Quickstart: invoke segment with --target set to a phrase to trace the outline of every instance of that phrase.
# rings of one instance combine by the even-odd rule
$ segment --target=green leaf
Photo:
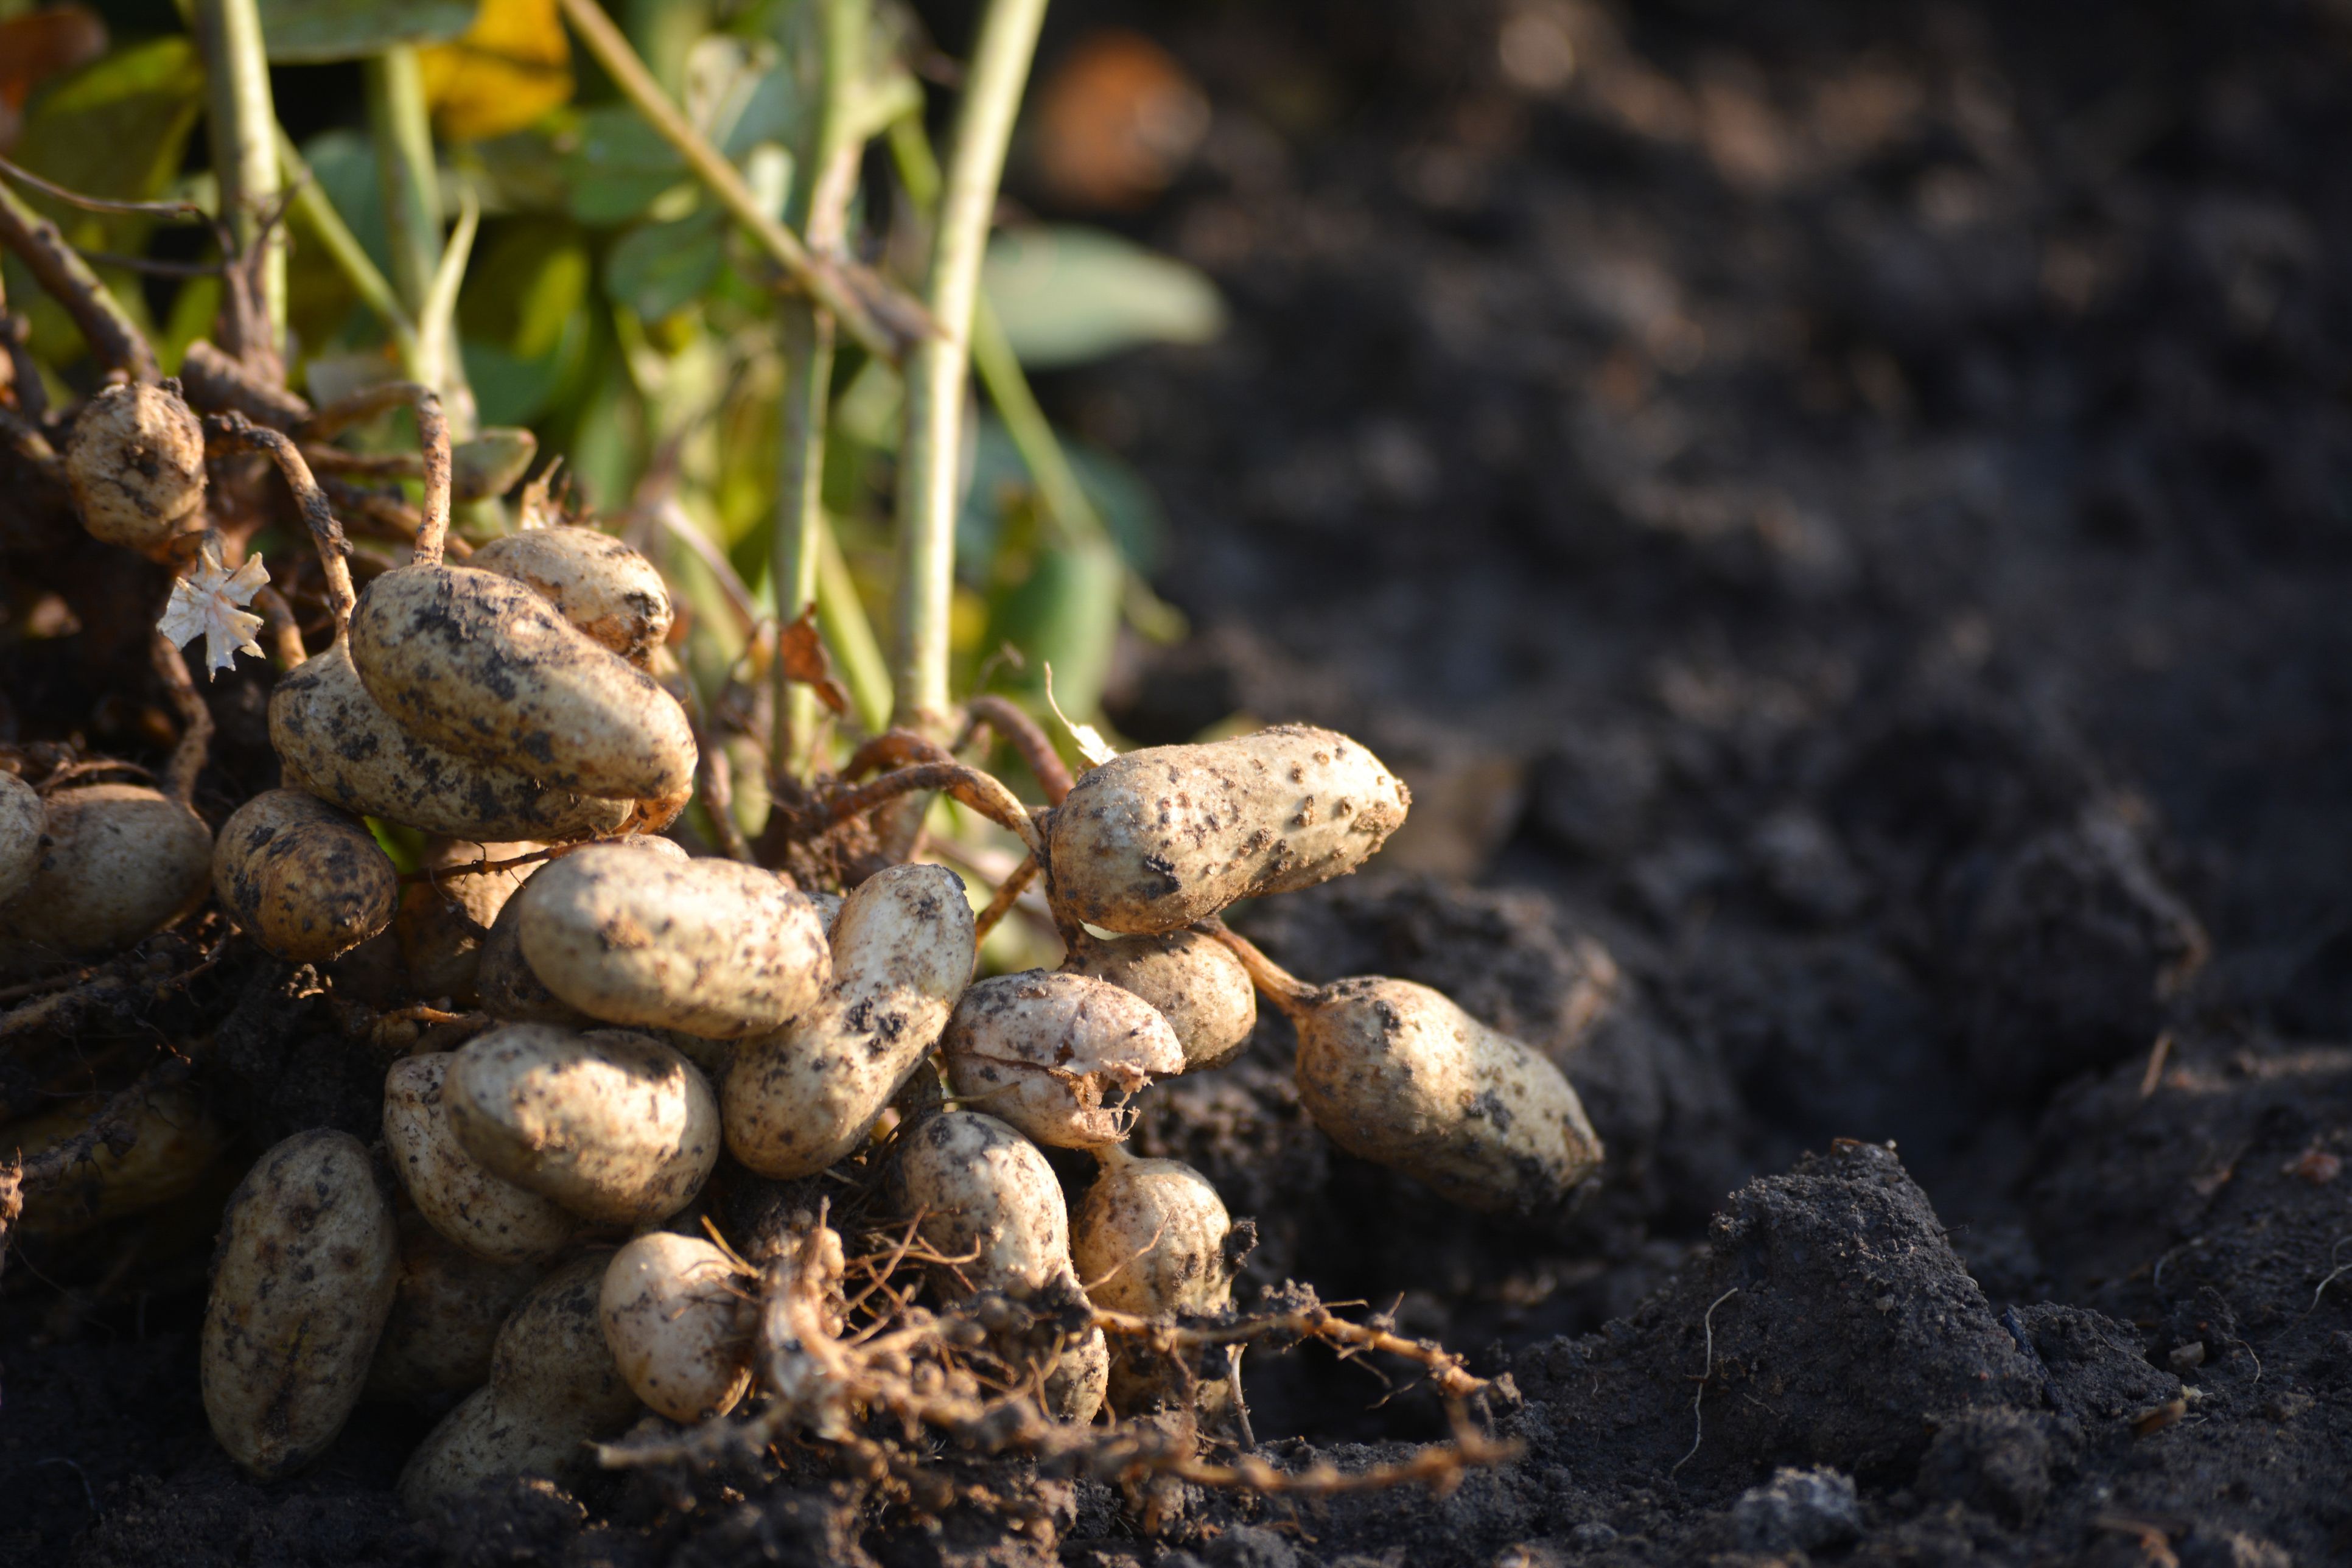
[[[268,59],[275,64],[299,64],[359,59],[396,45],[443,42],[461,35],[474,23],[478,0],[257,0]]]
[[[603,272],[606,294],[615,302],[626,306],[646,321],[660,321],[688,304],[716,281],[725,263],[726,216],[713,208],[670,222],[647,223],[627,232],[607,253]]]
[[[637,218],[664,194],[688,178],[684,163],[633,108],[625,104],[602,106],[583,111],[565,162],[571,214],[582,223],[595,226],[617,225]]]
[[[1213,283],[1200,270],[1107,232],[1077,226],[1039,226],[1000,232],[991,242],[983,269],[983,288],[1018,357],[1026,367],[1045,368],[1079,363],[1149,342],[1202,342],[1217,335],[1223,324],[1225,308]]]
[[[582,361],[590,342],[587,302],[591,279],[591,260],[576,232],[559,223],[525,221],[508,225],[472,268],[459,304],[465,368],[477,396],[481,421],[488,426],[526,426],[548,407]]]
[[[984,649],[1009,641],[1025,656],[1025,668],[1009,674],[1005,681],[1013,689],[1043,696],[1046,665],[1052,666],[1055,694],[1062,708],[1075,718],[1088,719],[1097,711],[1118,632],[1126,564],[1116,550],[1103,542],[1040,550],[1026,579],[992,604]]]
[[[187,137],[200,113],[204,78],[194,47],[185,37],[163,37],[121,48],[51,85],[33,100],[12,158],[47,179],[85,195],[128,201],[152,200],[164,189],[179,168]],[[28,199],[53,215],[78,243],[111,245],[125,228],[145,226],[146,219],[106,218],[65,207],[35,193]]]

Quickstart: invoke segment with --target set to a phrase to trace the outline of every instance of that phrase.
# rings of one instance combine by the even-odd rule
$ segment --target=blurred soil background
[[[1064,3],[1051,23],[1013,200],[1123,229],[1210,272],[1232,310],[1221,338],[1040,379],[1051,412],[1149,478],[1170,520],[1156,585],[1194,625],[1180,647],[1125,648],[1106,706],[1136,743],[1299,718],[1359,734],[1413,784],[1413,820],[1371,872],[1241,921],[1309,980],[1376,971],[1424,980],[1558,1056],[1612,1145],[1606,1188],[1554,1235],[1479,1225],[1319,1141],[1286,1086],[1278,1022],[1234,1069],[1154,1089],[1142,1144],[1194,1161],[1265,1233],[1251,1275],[1368,1300],[1510,1377],[1492,1413],[1527,1455],[1437,1500],[1418,1490],[1296,1506],[1188,1495],[1162,1542],[1136,1540],[1112,1490],[1008,1476],[1018,1506],[885,1530],[809,1476],[673,1494],[641,1481],[579,1499],[526,1485],[441,1529],[404,1521],[387,1487],[422,1422],[368,1407],[318,1471],[274,1489],[239,1479],[207,1438],[192,1373],[201,1286],[98,1306],[12,1295],[0,1358],[0,1561],[29,1563],[1148,1563],[1171,1568],[1673,1563],[2289,1564],[2352,1557],[2352,7],[2335,0],[2071,5],[1382,0],[1257,5]],[[1257,1434],[1278,1457],[1440,1436],[1436,1405],[1311,1352],[1247,1363]],[[952,46],[970,17],[941,4],[926,19]]]

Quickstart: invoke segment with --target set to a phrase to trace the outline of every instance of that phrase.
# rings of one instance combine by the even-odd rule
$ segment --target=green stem
[[[277,121],[257,0],[197,0],[197,28],[206,68],[207,108],[214,167],[219,184],[221,211],[243,255],[258,241],[266,246],[259,276],[260,298],[273,353],[283,353],[288,299],[284,225],[272,224],[264,240],[261,225],[273,212],[281,186],[276,137]]]
[[[404,368],[414,375],[417,345],[415,321],[388,279],[378,268],[317,181],[282,126],[278,131],[278,153],[286,181],[295,186],[294,209],[301,215],[331,258],[365,305],[383,321]]]
[[[861,285],[874,299],[864,298],[849,269],[835,258],[815,256],[762,205],[739,171],[693,127],[669,100],[625,37],[593,0],[558,0],[564,14],[588,50],[649,124],[681,157],[755,242],[872,353],[895,361],[905,348],[906,327],[919,313],[875,279]]]
[[[362,62],[362,82],[391,257],[391,282],[415,329],[404,359],[407,374],[443,395],[456,438],[469,439],[478,426],[474,401],[457,350],[454,320],[455,295],[442,229],[442,196],[419,57],[412,46],[393,46]]]
[[[834,656],[863,725],[871,733],[879,733],[889,725],[891,685],[887,665],[829,520],[821,518],[816,538],[818,575],[816,592],[820,630]]]
[[[893,669],[895,722],[925,731],[943,726],[949,704],[950,620],[963,399],[971,328],[984,250],[1010,135],[1045,8],[1045,0],[990,0],[981,23],[957,118],[954,149],[940,198],[924,300],[939,331],[911,350],[906,363],[906,422],[898,483],[899,552]]]

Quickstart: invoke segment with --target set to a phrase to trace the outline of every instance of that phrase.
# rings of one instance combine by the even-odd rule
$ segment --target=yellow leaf
[[[560,18],[557,0],[484,0],[473,27],[454,41],[419,51],[424,84],[437,132],[453,140],[486,140],[523,129],[571,99],[574,89],[568,40]]]

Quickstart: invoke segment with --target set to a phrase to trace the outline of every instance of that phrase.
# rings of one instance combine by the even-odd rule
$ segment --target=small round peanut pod
[[[429,844],[424,861],[433,875],[405,889],[393,925],[414,995],[428,999],[444,999],[463,1008],[479,1002],[478,984],[483,947],[494,922],[522,885],[545,862],[534,862],[491,871],[471,872],[463,868],[477,863],[508,861],[546,847],[536,841],[495,842],[464,841],[441,838]]]
[[[641,668],[649,668],[654,649],[666,639],[674,617],[670,595],[660,573],[647,558],[624,542],[593,528],[562,524],[500,537],[475,550],[467,564],[525,584],[549,601],[564,619],[593,641]]]
[[[361,595],[351,625],[351,659],[368,692],[412,734],[466,757],[516,770],[556,787],[605,798],[656,801],[684,797],[692,788],[698,752],[686,714],[676,700],[644,672],[578,631],[533,589],[496,574],[458,566],[417,564],[375,577]]]
[[[551,1025],[515,1024],[489,1030],[455,1053],[445,1088],[445,1106],[459,1142],[490,1171],[593,1221],[626,1225],[657,1223],[690,1203],[713,1168],[721,1145],[719,1107],[703,1074],[674,1048],[641,1035],[609,1029],[580,1034]]]
[[[1185,1073],[1224,1066],[1244,1048],[1256,1023],[1256,996],[1246,969],[1223,944],[1204,933],[1185,930],[1159,934],[1101,939],[1080,932],[1061,967],[1063,973],[1086,975],[1110,983],[1141,998],[1166,1019],[1182,1048]]]
[[[30,885],[37,867],[46,822],[46,811],[37,793],[15,774],[0,771],[0,906],[4,906]]]
[[[280,678],[269,700],[270,741],[279,758],[286,783],[349,810],[457,839],[560,841],[617,832],[639,812],[637,801],[606,799],[551,786],[529,772],[468,759],[407,731],[366,690],[352,663],[348,645],[341,640]]]
[[[396,1061],[387,1072],[383,1126],[394,1169],[418,1211],[435,1229],[467,1254],[491,1263],[530,1267],[550,1263],[569,1245],[581,1226],[577,1217],[550,1199],[494,1174],[464,1149],[449,1121],[445,1104],[446,1079],[455,1054],[436,1051]]]
[[[1040,1149],[1013,1127],[981,1111],[957,1110],[931,1116],[901,1136],[894,1173],[900,1206],[919,1217],[919,1235],[937,1253],[961,1261],[938,1272],[943,1290],[959,1297],[970,1289],[998,1289],[1015,1296],[1028,1296],[1072,1274],[1067,1207],[1058,1181]]]
[[[831,956],[816,907],[772,872],[730,860],[705,858],[649,865],[626,848],[593,845],[564,858],[536,877],[520,900],[517,934],[523,957],[552,994],[586,1015],[610,1023],[675,1029],[713,1039],[736,1039],[777,1029],[810,1008],[831,976]]]
[[[212,833],[191,808],[150,787],[121,784],[95,784],[64,788],[45,801],[44,839],[31,883],[0,911],[0,936],[15,937],[32,946],[75,956],[92,955],[135,942],[195,907],[210,884]]]
[[[317,1129],[297,1134],[266,1152],[228,1201],[202,1337],[201,1380],[204,1405],[215,1437],[243,1468],[265,1480],[289,1474],[316,1458],[341,1430],[361,1394],[373,1354],[393,1304],[398,1276],[398,1240],[393,1206],[364,1146],[346,1132]]]
[[[181,397],[165,386],[136,383],[104,388],[88,400],[77,416],[64,454],[66,478],[88,531],[101,541],[152,552],[178,534],[201,529],[205,488],[205,443],[201,424]]]
[[[597,1253],[571,1261],[534,1287],[500,1329],[492,1353],[489,1383],[456,1406],[424,1439],[399,1477],[398,1492],[411,1510],[426,1515],[445,1510],[484,1484],[535,1473],[563,1482],[594,1471],[594,1456],[586,1444],[619,1434],[640,1408],[605,1344],[596,1303],[609,1255]]]
[[[1120,933],[1151,934],[1181,929],[1244,899],[1303,889],[1356,870],[1403,823],[1410,792],[1370,751],[1334,731],[1287,724],[1215,743],[1148,748],[1121,755],[1085,773],[1047,821],[1049,886],[1054,907],[1066,917]]]
[[[362,821],[298,789],[276,789],[257,794],[230,816],[215,842],[212,867],[214,889],[232,919],[268,952],[292,963],[324,963],[383,931],[391,921],[401,891],[397,868]]]
[[[960,877],[937,865],[902,865],[883,869],[860,885],[846,900],[831,936],[833,978],[814,1005],[782,1030],[740,1043],[724,1085],[726,1140],[731,1152],[756,1173],[778,1179],[814,1175],[855,1151],[937,1040],[971,974],[976,950],[973,916]]]
[[[483,1384],[488,1380],[495,1338],[511,1309],[544,1273],[538,1266],[494,1262],[478,1258],[447,1240],[417,1211],[400,1215],[399,1274],[393,1307],[376,1347],[365,1384],[366,1397],[436,1407]]]
[[[1104,1152],[1102,1171],[1083,1199],[1072,1226],[1072,1259],[1093,1303],[1106,1310],[1146,1316],[1216,1313],[1230,1306],[1233,1272],[1228,1248],[1233,1222],[1215,1187],[1191,1167],[1178,1161],[1138,1158],[1114,1148]]]
[[[103,1137],[58,1180],[26,1193],[17,1226],[26,1236],[74,1235],[120,1216],[155,1208],[194,1189],[226,1144],[227,1135],[194,1092],[184,1086],[163,1086],[150,1090],[123,1117],[131,1140],[124,1148]],[[84,1134],[105,1100],[91,1095],[44,1115],[0,1129],[0,1146],[30,1160]]]
[[[1549,1058],[1486,1026],[1431,987],[1384,977],[1346,979],[1304,995],[1292,1013],[1299,1041],[1295,1070],[1302,1101],[1319,1128],[1344,1150],[1421,1180],[1452,1201],[1480,1211],[1540,1214],[1561,1205],[1599,1166],[1603,1152],[1573,1088]]]
[[[1160,1076],[1171,1076],[1184,1069],[1183,1051],[1167,1020],[1139,996],[1108,982],[1066,973],[1033,971],[980,981],[964,992],[941,1039],[941,1051],[954,1091],[1042,1144],[1071,1148],[1099,1148],[1125,1137],[1134,1115],[1126,1100]]]
[[[1059,1421],[1080,1426],[1091,1423],[1109,1393],[1113,1361],[1106,1336],[1099,1328],[1091,1328],[1065,1346],[1043,1385],[1043,1405],[1047,1415]]]
[[[733,1278],[742,1269],[709,1240],[655,1231],[634,1239],[614,1255],[601,1285],[600,1308],[605,1339],[616,1364],[636,1396],[653,1410],[677,1422],[692,1422],[724,1414],[737,1404],[750,1388],[754,1301]]]

